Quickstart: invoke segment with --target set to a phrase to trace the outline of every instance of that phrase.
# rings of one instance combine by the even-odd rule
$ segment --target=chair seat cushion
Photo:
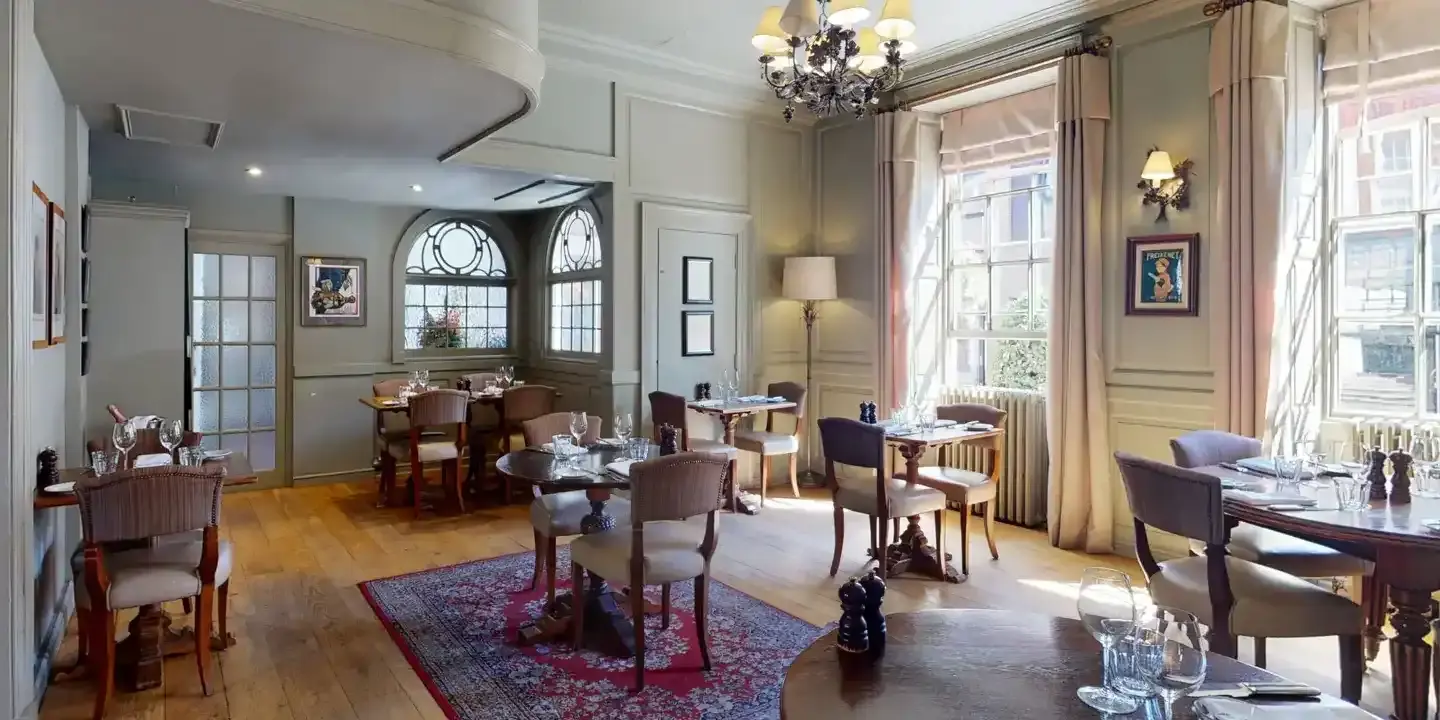
[[[946,505],[946,495],[940,491],[920,484],[910,485],[900,478],[894,478],[889,481],[889,518],[905,517],[944,509]],[[858,482],[854,485],[842,484],[835,495],[834,502],[842,508],[874,516],[881,515],[873,481],[868,483]]]
[[[104,553],[103,557],[111,583],[108,593],[110,609],[122,609],[192,597],[201,593],[201,583],[198,570],[204,542],[193,540],[158,542],[151,547]],[[92,603],[84,579],[84,558],[82,552],[72,558],[72,568],[75,573],[75,594],[77,606],[89,609]],[[232,545],[229,541],[219,540],[215,582],[217,586],[228,581],[233,565]]]
[[[735,445],[738,449],[767,456],[774,455],[785,455],[799,453],[799,441],[796,436],[789,434],[750,430],[736,431]]]
[[[723,456],[728,459],[735,459],[738,455],[738,449],[719,441],[700,438],[689,439],[689,450],[693,452],[704,453]]]
[[[418,445],[418,454],[421,462],[437,462],[457,459],[460,453],[454,442],[446,440],[445,441],[423,442]],[[410,446],[408,442],[394,442],[389,445],[389,454],[401,461],[408,461],[410,457]]]
[[[987,474],[958,468],[935,466],[927,466],[919,469],[917,482],[942,491],[952,501],[967,504],[985,502],[994,498],[996,494],[996,485]]]
[[[1234,557],[1226,557],[1231,590],[1235,598],[1230,617],[1230,632],[1235,635],[1257,637],[1312,637],[1359,634],[1363,627],[1362,611],[1356,603],[1288,573]],[[1193,613],[1205,625],[1213,625],[1207,574],[1207,557],[1188,557],[1160,563],[1160,571],[1149,579],[1150,594],[1155,604],[1179,608]]]
[[[581,534],[580,521],[591,512],[590,502],[584,491],[569,491],[560,493],[544,495],[533,500],[530,507],[530,519],[533,527],[547,537],[561,537]],[[630,504],[628,500],[612,497],[606,504],[606,514],[615,518],[617,528],[623,527],[628,528],[630,523]]]
[[[1374,563],[1324,546],[1279,532],[1248,524],[1240,524],[1232,530],[1227,550],[1234,557],[1253,562],[1303,578],[1344,577],[1373,574]],[[1191,541],[1191,549],[1197,555],[1203,555],[1205,550],[1204,542]]]
[[[644,584],[661,584],[680,581],[700,576],[705,573],[705,560],[699,549],[705,535],[705,524],[689,521],[647,522],[644,527]],[[606,532],[580,536],[571,542],[570,547],[572,561],[610,581],[629,583],[630,579],[630,564],[632,552],[632,528],[627,525]]]

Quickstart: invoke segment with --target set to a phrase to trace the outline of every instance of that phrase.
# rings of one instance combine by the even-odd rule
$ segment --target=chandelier
[[[797,103],[819,117],[849,113],[861,119],[879,103],[879,94],[894,88],[903,76],[904,56],[916,47],[908,39],[915,31],[910,0],[885,0],[881,13],[873,28],[854,28],[871,16],[865,0],[790,0],[787,6],[766,8],[751,44],[764,53],[760,58],[763,79],[786,104],[783,114],[788,123],[793,117]]]

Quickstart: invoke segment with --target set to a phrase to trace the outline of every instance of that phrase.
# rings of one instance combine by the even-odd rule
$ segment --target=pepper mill
[[[874,658],[878,658],[884,655],[886,643],[886,621],[881,609],[886,591],[886,583],[872,570],[859,581],[866,592],[865,599],[865,618],[868,631],[870,655]]]
[[[845,655],[858,656],[869,652],[869,633],[865,616],[866,591],[854,577],[839,588],[838,595],[843,608],[837,631],[837,644],[843,663]]]
[[[701,391],[703,395],[702,400],[712,400],[712,383],[706,382],[701,384]]]
[[[666,456],[676,454],[678,450],[676,429],[671,424],[663,424],[660,430],[660,447],[659,452],[660,456]]]
[[[46,447],[38,454],[37,473],[37,487],[43,488],[58,484],[59,480],[58,459],[58,451],[52,447]]]
[[[1386,500],[1387,496],[1385,465],[1388,456],[1378,445],[1369,450],[1369,470],[1367,474],[1367,480],[1370,484],[1370,500]]]
[[[705,399],[704,383],[696,383],[694,390],[694,399],[697,401],[701,401]]]
[[[1390,504],[1409,504],[1411,500],[1410,488],[1411,484],[1410,472],[1413,458],[1403,447],[1398,447],[1388,455],[1392,466]]]

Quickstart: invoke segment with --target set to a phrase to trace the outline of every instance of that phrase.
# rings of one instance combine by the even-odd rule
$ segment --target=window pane
[[[249,293],[249,257],[241,255],[221,255],[222,293],[224,297],[247,297]]]
[[[265,389],[250,390],[251,413],[251,429],[267,429],[275,427],[276,419],[276,390],[272,388]]]
[[[1440,208],[1440,118],[1430,120],[1428,127],[1428,134],[1430,142],[1429,159],[1429,169],[1427,175],[1428,196],[1425,205],[1427,209]]]
[[[594,219],[590,212],[579,206],[567,211],[556,227],[556,232],[552,242],[550,269],[552,273],[576,272],[600,268],[602,258],[599,238]]]
[[[985,314],[989,312],[990,282],[988,267],[957,269],[950,274],[950,299],[952,311],[961,314]]]
[[[245,300],[224,300],[222,304],[222,326],[221,339],[226,342],[247,342],[249,335],[248,309],[249,302]]]
[[[221,448],[234,452],[245,453],[248,458],[249,451],[246,433],[240,433],[228,434],[221,435],[220,442]]]
[[[1036,263],[1033,267],[1031,314],[1030,330],[1044,330],[1049,326],[1050,300],[1053,280],[1051,263]]]
[[[957,338],[952,341],[949,364],[950,372],[946,384],[954,386],[980,385],[984,383],[985,358],[984,349],[984,341],[977,339]]]
[[[599,305],[600,289],[599,280],[552,283],[550,290],[550,349],[558,352],[597,353],[601,352],[599,329],[600,309]]]
[[[196,387],[214,387],[218,385],[220,380],[220,348],[212,345],[196,345],[194,349],[194,356],[192,360],[192,385]]]
[[[993,266],[991,273],[991,306],[994,317],[991,327],[997,330],[1028,330],[1030,307],[1030,280],[1031,270],[1028,264]]]
[[[1416,411],[1414,326],[1407,324],[1388,324],[1341,322],[1334,353],[1337,410],[1349,413],[1385,417],[1407,417]]]
[[[247,430],[249,413],[248,406],[248,390],[227,390],[222,393],[221,414],[221,430]]]
[[[220,391],[197,391],[192,394],[192,399],[195,430],[202,433],[214,433],[219,430],[220,422]]]
[[[192,257],[192,297],[216,297],[220,295],[220,256],[212,254],[196,254]]]
[[[1002,340],[986,340],[986,370],[985,385],[992,387],[1027,390],[1039,390],[1044,387],[1047,371],[1047,343],[1043,340]]]
[[[252,345],[250,349],[250,370],[251,374],[250,381],[250,386],[272,386],[276,384],[276,347],[272,345]]]
[[[1440,213],[1426,218],[1426,229],[1427,243],[1425,256],[1428,260],[1427,278],[1428,288],[1427,296],[1429,305],[1428,309],[1432,312],[1440,312]]]
[[[253,256],[251,260],[251,296],[262,298],[275,298],[276,284],[276,258],[268,256]]]
[[[1337,274],[1339,282],[1335,306],[1343,313],[1390,314],[1410,312],[1415,309],[1413,294],[1416,244],[1419,239],[1411,220],[1403,219],[1355,223],[1341,229],[1338,240]]]
[[[192,335],[195,341],[202,342],[219,342],[221,337],[220,302],[214,300],[192,301]]]
[[[248,383],[249,375],[248,350],[247,346],[223,346],[221,364],[223,385],[227,387],[245,387]]]
[[[274,342],[276,338],[275,313],[276,302],[271,301],[251,301],[250,306],[251,311],[250,342]]]
[[[987,262],[989,255],[989,240],[986,234],[986,215],[987,199],[953,204],[949,206],[950,263],[955,264],[972,264]]]
[[[250,447],[247,456],[254,470],[262,472],[275,469],[275,441],[276,433],[272,432],[265,432],[251,433],[249,437]]]

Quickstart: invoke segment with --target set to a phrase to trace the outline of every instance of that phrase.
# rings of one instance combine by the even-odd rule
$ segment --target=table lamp
[[[799,301],[802,306],[802,316],[806,329],[805,387],[809,392],[812,382],[813,348],[813,326],[818,316],[817,305],[819,301],[837,299],[834,257],[792,257],[785,260],[782,293],[785,298]],[[809,417],[808,408],[805,416]],[[809,396],[807,391],[807,406]]]

